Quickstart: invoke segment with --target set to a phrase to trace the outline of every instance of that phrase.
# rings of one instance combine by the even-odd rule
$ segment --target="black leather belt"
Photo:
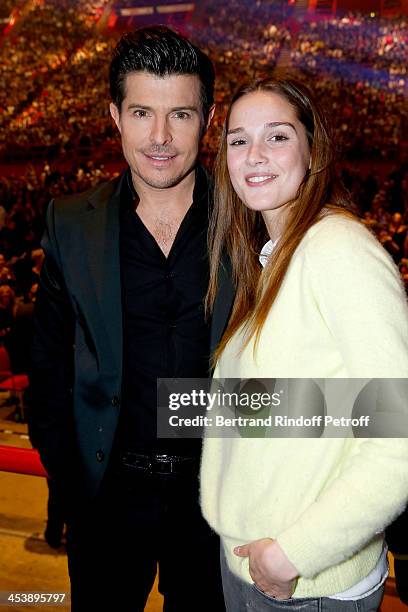
[[[121,465],[131,471],[135,470],[141,473],[153,475],[194,475],[198,473],[200,462],[199,457],[188,457],[163,454],[149,455],[130,452],[125,452],[120,454],[119,461]]]

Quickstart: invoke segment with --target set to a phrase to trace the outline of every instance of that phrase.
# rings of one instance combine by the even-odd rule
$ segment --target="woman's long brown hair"
[[[308,88],[296,80],[281,78],[268,78],[257,80],[239,89],[232,99],[223,128],[220,144],[215,166],[215,182],[214,209],[209,232],[210,260],[210,281],[206,301],[207,312],[211,312],[216,298],[219,268],[223,254],[227,253],[231,260],[236,296],[229,323],[213,358],[214,364],[228,342],[241,326],[245,325],[245,346],[255,334],[255,350],[264,324],[281,286],[293,254],[306,233],[322,216],[324,208],[325,214],[338,212],[353,217],[351,200],[336,173],[331,134],[326,115]],[[235,102],[243,96],[257,91],[268,92],[279,95],[288,101],[295,111],[298,118],[305,128],[311,155],[311,166],[304,178],[294,199],[287,203],[288,211],[287,221],[279,241],[265,268],[261,283],[261,268],[259,262],[259,253],[268,236],[261,214],[246,207],[239,198],[232,187],[227,166],[227,134],[231,110]]]

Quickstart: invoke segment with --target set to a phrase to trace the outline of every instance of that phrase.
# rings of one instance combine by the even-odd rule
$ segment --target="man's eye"
[[[176,111],[178,112],[174,113],[174,117],[178,119],[185,119],[189,118],[189,114],[187,112],[183,111]]]
[[[147,116],[147,112],[145,110],[141,109],[137,109],[133,111],[133,116],[140,117],[140,118],[145,117]]]

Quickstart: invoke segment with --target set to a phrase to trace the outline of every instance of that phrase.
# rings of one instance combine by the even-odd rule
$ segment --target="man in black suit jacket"
[[[68,527],[67,544],[73,610],[113,609],[136,612],[143,610],[159,564],[159,590],[164,594],[166,612],[200,611],[215,612],[224,609],[219,570],[217,539],[202,519],[198,503],[198,474],[200,446],[196,440],[158,440],[156,433],[156,379],[162,377],[208,377],[210,344],[216,344],[225,326],[231,303],[227,277],[210,326],[202,308],[208,280],[206,233],[211,202],[208,177],[197,161],[199,143],[212,118],[214,71],[209,58],[187,40],[165,27],[143,29],[121,37],[110,65],[111,113],[120,133],[128,170],[116,179],[80,195],[58,199],[49,205],[43,245],[45,256],[35,314],[32,378],[33,403],[30,424],[31,438],[56,486],[65,508]]]

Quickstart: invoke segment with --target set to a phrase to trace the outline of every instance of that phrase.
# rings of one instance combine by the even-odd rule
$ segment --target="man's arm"
[[[33,339],[31,353],[31,370],[30,374],[31,396],[29,415],[29,432],[32,443],[39,451],[43,464],[51,476],[58,476],[70,460],[68,450],[73,441],[72,411],[73,353],[74,323],[74,314],[64,282],[54,224],[55,207],[53,200],[48,207],[45,232],[42,241],[45,257],[41,272],[33,323]]]

